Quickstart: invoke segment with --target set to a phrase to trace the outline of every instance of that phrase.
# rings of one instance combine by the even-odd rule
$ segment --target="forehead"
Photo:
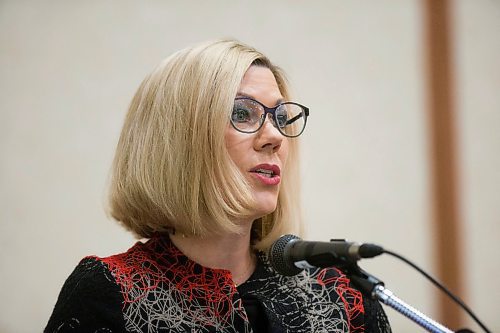
[[[272,106],[280,103],[283,99],[282,95],[275,77],[269,68],[260,66],[253,65],[247,70],[241,82],[238,92],[238,96],[250,97],[257,100],[267,106]]]

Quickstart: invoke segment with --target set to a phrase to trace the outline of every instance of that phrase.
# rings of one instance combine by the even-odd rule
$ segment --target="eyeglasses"
[[[284,102],[279,104],[274,107],[270,108],[255,100],[247,97],[235,98],[233,109],[230,120],[233,127],[238,131],[244,133],[255,133],[262,127],[268,114],[272,114],[272,123],[279,131],[283,135],[287,137],[297,137],[304,131],[309,113],[309,109],[302,105],[292,102]]]

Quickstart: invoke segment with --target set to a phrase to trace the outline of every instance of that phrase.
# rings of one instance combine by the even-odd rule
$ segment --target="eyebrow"
[[[258,100],[253,96],[240,92],[239,91],[236,95],[236,98],[243,97],[252,99],[262,103],[263,104],[265,104]],[[285,100],[283,98],[279,98],[278,100],[277,98],[275,105],[277,105],[284,102]]]

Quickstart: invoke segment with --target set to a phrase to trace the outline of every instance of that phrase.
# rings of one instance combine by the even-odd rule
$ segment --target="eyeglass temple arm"
[[[291,124],[303,116],[302,114],[299,114],[294,117],[286,121],[286,122],[285,126]]]

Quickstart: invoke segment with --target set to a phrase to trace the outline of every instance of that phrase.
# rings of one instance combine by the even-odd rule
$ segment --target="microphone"
[[[332,240],[328,242],[304,241],[297,236],[288,234],[281,237],[273,243],[269,250],[269,260],[272,267],[279,273],[283,275],[292,276],[297,274],[306,268],[340,266],[353,264],[362,258],[371,258],[379,255],[383,253],[384,249],[378,245],[366,243],[358,243],[348,242],[344,240]]]

